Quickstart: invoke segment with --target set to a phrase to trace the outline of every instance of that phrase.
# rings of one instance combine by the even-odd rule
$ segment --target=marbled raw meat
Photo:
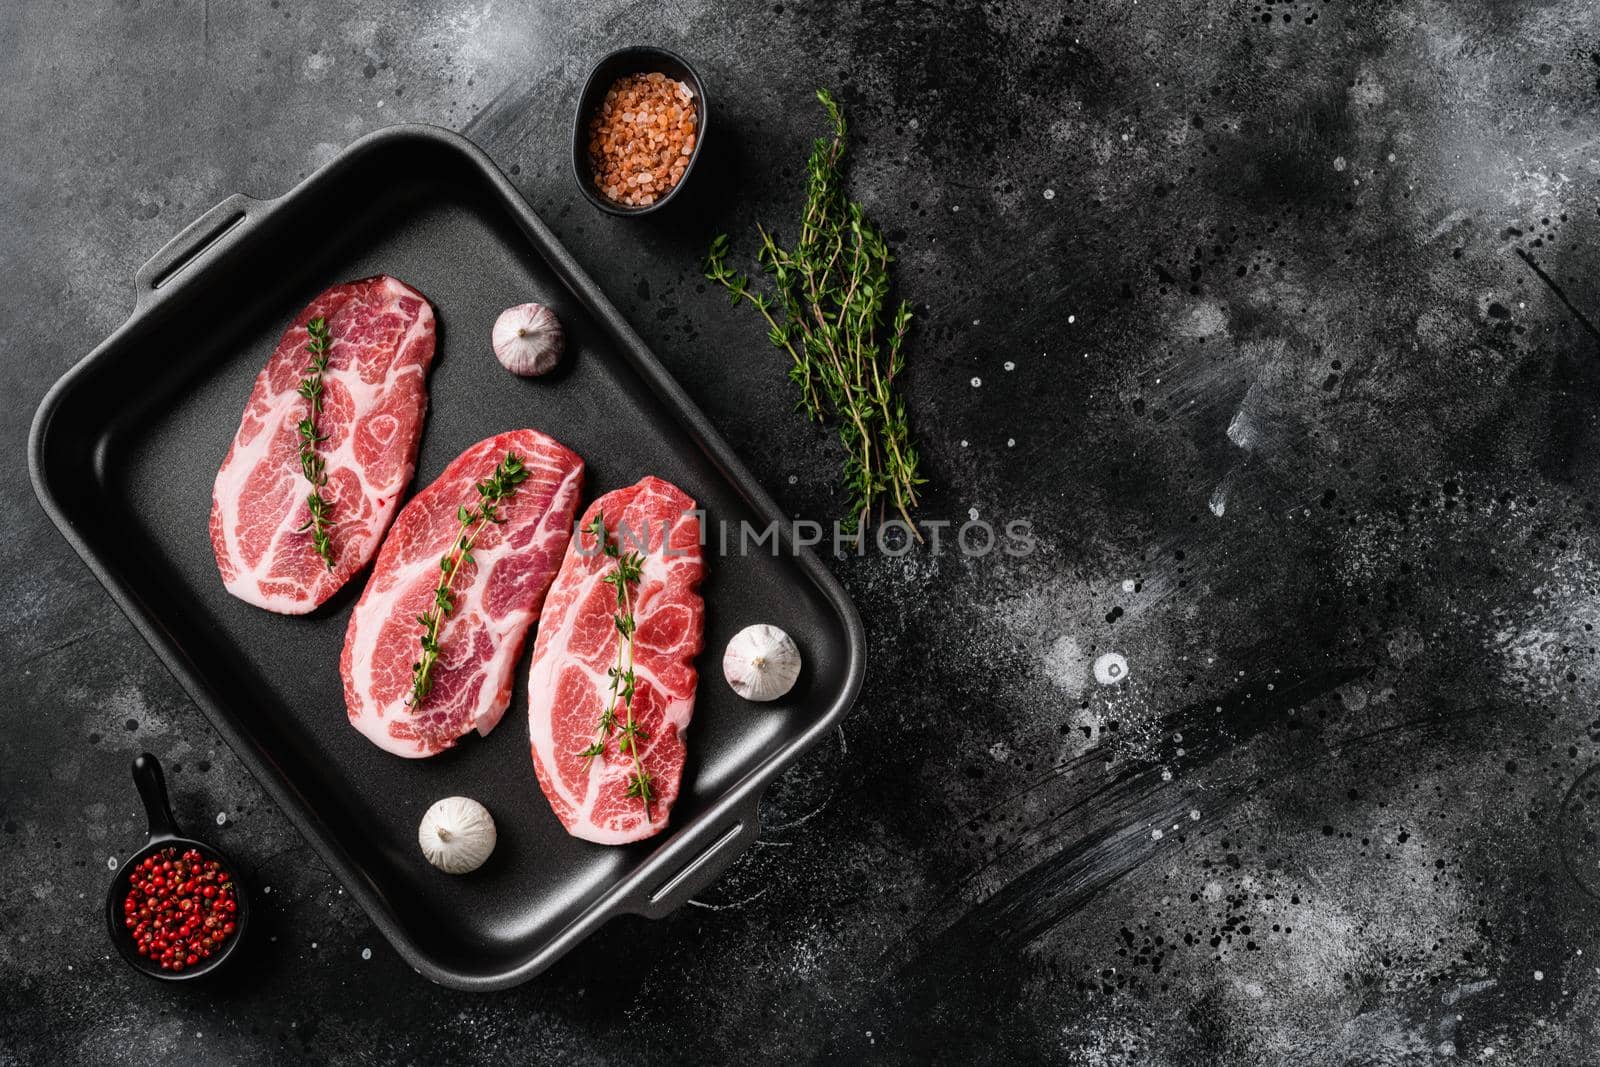
[[[697,678],[694,660],[702,648],[704,612],[698,586],[704,574],[700,524],[695,502],[677,487],[651,476],[635,485],[606,494],[587,508],[542,611],[530,674],[530,733],[533,762],[540,785],[560,821],[573,836],[604,844],[620,844],[648,837],[663,829],[680,790],[685,756],[684,733],[693,715]],[[616,664],[619,636],[613,617],[617,610],[616,589],[602,580],[616,563],[599,552],[590,525],[599,514],[621,552],[638,551],[645,556],[641,577],[632,593],[636,627],[634,719],[650,736],[638,743],[642,765],[651,775],[654,797],[647,816],[642,801],[626,796],[633,767],[631,757],[618,751],[616,735],[608,741],[605,755],[586,760],[579,754],[596,739],[598,721],[610,695],[610,669]],[[617,722],[625,721],[625,710],[618,704]]]
[[[305,614],[326,601],[371,560],[412,476],[428,398],[426,376],[436,348],[433,308],[422,294],[390,276],[378,276],[327,288],[296,316],[256,380],[235,437],[214,483],[209,533],[224,586],[231,594],[259,607],[286,614]],[[315,549],[310,531],[300,529],[310,517],[306,501],[312,488],[300,468],[298,423],[309,415],[309,402],[297,392],[310,360],[308,322],[319,315],[327,320],[331,340],[318,431],[326,438],[316,446],[326,462],[325,497],[331,500],[332,569]]]
[[[378,746],[403,757],[427,757],[443,750],[474,729],[486,736],[502,718],[510,699],[513,672],[529,628],[539,612],[570,537],[582,487],[583,463],[577,455],[545,434],[525,429],[502,433],[473,445],[448,465],[440,477],[406,504],[381,548],[374,571],[350,619],[340,664],[348,715],[353,725]],[[434,668],[432,688],[420,708],[411,706],[412,669],[421,651],[419,617],[431,607],[441,573],[440,562],[461,532],[457,508],[477,505],[476,483],[489,478],[510,451],[520,457],[528,476],[497,509],[504,522],[486,524],[471,547],[472,562],[461,565],[450,588],[455,605],[439,632],[441,651]]]

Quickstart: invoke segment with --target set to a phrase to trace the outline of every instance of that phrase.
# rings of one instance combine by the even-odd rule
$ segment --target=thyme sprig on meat
[[[650,733],[635,722],[633,710],[636,681],[634,669],[634,636],[636,627],[630,588],[640,580],[645,558],[637,552],[624,553],[605,528],[603,512],[598,512],[587,528],[596,538],[598,550],[614,563],[614,568],[601,579],[615,589],[618,609],[613,618],[619,637],[616,662],[608,671],[609,695],[598,721],[595,740],[579,754],[586,764],[596,756],[604,756],[609,739],[616,735],[618,753],[631,757],[632,769],[628,778],[626,797],[641,799],[647,822],[651,821],[650,804],[654,798],[651,773],[643,767],[637,742],[649,739]],[[619,726],[617,708],[620,700],[626,715]]]
[[[461,568],[474,561],[471,550],[480,533],[491,524],[505,522],[497,507],[515,495],[517,488],[528,476],[522,460],[515,452],[508,452],[490,477],[475,484],[478,499],[476,507],[459,505],[456,515],[460,527],[450,548],[439,561],[441,576],[435,590],[432,606],[416,619],[422,628],[420,657],[413,665],[412,691],[408,702],[414,712],[426,699],[434,684],[434,669],[441,650],[439,638],[444,619],[455,610],[452,585]]]
[[[330,332],[325,318],[319,315],[308,322],[306,328],[310,337],[306,347],[310,354],[306,377],[299,382],[297,393],[308,402],[308,415],[298,423],[299,457],[303,475],[313,488],[306,499],[310,517],[295,532],[311,532],[314,546],[330,571],[335,564],[330,534],[332,500],[323,493],[327,480],[325,459],[316,448],[327,436],[318,432],[317,419],[321,412],[324,387],[323,376],[329,364]]]
[[[825,88],[817,93],[833,125],[831,136],[816,139],[809,160],[806,198],[796,243],[786,250],[769,230],[759,226],[758,262],[771,279],[771,292],[753,289],[751,279],[727,266],[729,239],[725,233],[714,238],[706,260],[706,277],[728,289],[732,303],[748,302],[762,314],[769,327],[768,340],[792,359],[789,376],[799,390],[798,408],[818,422],[836,421],[845,453],[844,482],[853,499],[847,525],[857,530],[877,512],[881,522],[890,506],[917,535],[910,517],[923,479],[902,400],[893,384],[904,368],[903,343],[912,319],[909,302],[901,300],[889,314],[891,255],[883,235],[845,194],[843,168],[848,130],[842,110]]]

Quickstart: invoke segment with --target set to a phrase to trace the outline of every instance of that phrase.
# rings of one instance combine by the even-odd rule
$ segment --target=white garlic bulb
[[[725,676],[729,684],[740,696],[752,701],[772,701],[786,695],[797,681],[801,667],[801,658],[798,648],[786,632],[771,624],[755,624],[745,628],[733,637],[726,648],[723,663]]]
[[[436,802],[424,815],[418,831],[418,841],[424,856],[437,868],[449,874],[466,874],[479,868],[488,858],[496,845],[497,837],[496,827],[489,812],[481,803],[467,797],[451,796]]]
[[[492,344],[496,357],[506,369],[520,376],[535,376],[545,374],[556,366],[564,350],[564,331],[557,317],[548,307],[535,303],[525,303],[506,309],[497,319],[492,331]]]

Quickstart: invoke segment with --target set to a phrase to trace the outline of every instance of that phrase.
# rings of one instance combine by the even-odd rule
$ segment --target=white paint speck
[[[1126,660],[1120,653],[1110,652],[1098,657],[1093,665],[1094,677],[1099,684],[1108,686],[1118,684],[1126,678],[1129,668]]]
[[[1193,821],[1199,821],[1201,817],[1201,812],[1197,809],[1192,809],[1189,813],[1189,818]]]
[[[1535,981],[1543,981],[1544,977],[1544,972],[1541,970],[1534,970],[1533,975]]]
[[[975,388],[981,387],[982,381],[980,377],[973,377],[971,380],[971,386]]]
[[[1044,199],[1049,200],[1053,200],[1055,196],[1054,190],[1046,188],[1043,192]]]
[[[1016,442],[1014,438],[1007,438],[1007,447],[1010,448],[1015,447]]]
[[[1224,516],[1226,511],[1229,487],[1227,478],[1215,488],[1208,501],[1208,510],[1216,517],[1220,518]]]
[[[969,442],[965,439],[960,440],[960,447],[965,448],[969,447]]]
[[[1013,371],[1015,368],[1015,363],[1012,361],[1006,361],[1003,366],[1007,372]]]
[[[1070,635],[1059,635],[1052,644],[1044,659],[1044,668],[1051,683],[1059,689],[1069,692],[1080,691],[1087,679],[1086,668],[1086,658],[1076,640]]]
[[[1122,592],[1130,594],[1135,592],[1136,584],[1133,579],[1125,579],[1121,584]]]
[[[1069,314],[1067,321],[1069,325],[1075,323],[1075,315]]]
[[[1151,839],[1157,841],[1161,840],[1164,836],[1163,831],[1158,828],[1151,831]]]

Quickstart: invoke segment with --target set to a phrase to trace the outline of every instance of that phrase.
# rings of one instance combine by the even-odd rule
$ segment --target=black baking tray
[[[52,519],[227,741],[400,952],[422,975],[451,987],[488,990],[528,980],[610,918],[626,913],[661,918],[704,887],[756,838],[764,788],[850,709],[864,676],[863,627],[850,599],[813,553],[793,544],[782,512],[500,171],[466,138],[429,126],[396,126],[364,137],[287,194],[271,202],[233,195],[192,223],[136,274],[136,305],[127,322],[53,386],[35,417],[28,455],[36,492]],[[586,499],[654,473],[678,484],[704,506],[708,528],[705,651],[684,783],[668,829],[656,839],[613,849],[566,836],[540,792],[531,765],[526,726],[526,652],[510,710],[490,738],[471,737],[432,760],[402,760],[379,750],[347,724],[337,663],[347,620],[365,574],[312,615],[293,619],[253,608],[223,592],[206,528],[212,483],[255,377],[295,312],[330,283],[389,272],[428,295],[438,313],[439,343],[415,485],[428,484],[465,446],[502,429],[535,426],[575,449],[587,462]],[[807,664],[793,693],[770,706],[742,702],[721,679],[720,652],[737,629],[759,620],[778,624],[797,639]],[[495,814],[500,842],[487,867],[464,879],[436,872],[420,856],[415,827],[431,802],[453,793],[477,797]],[[552,306],[567,329],[565,364],[546,379],[517,380],[497,366],[488,338],[501,309],[530,299]],[[718,529],[779,527],[778,551],[718,554]]]

